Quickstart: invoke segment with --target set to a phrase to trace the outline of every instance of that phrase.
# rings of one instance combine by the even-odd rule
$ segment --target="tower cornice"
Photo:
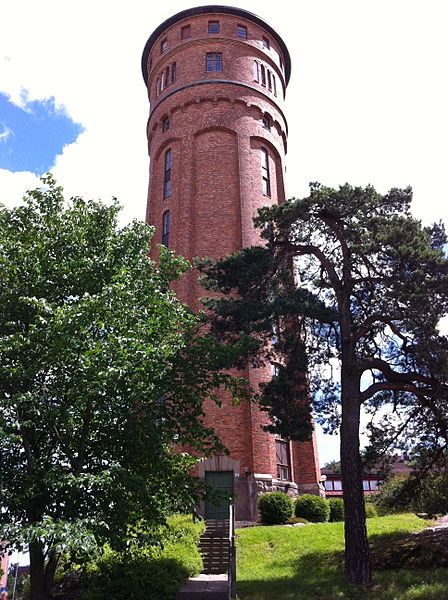
[[[273,37],[281,49],[284,56],[285,76],[286,85],[288,85],[291,72],[291,58],[287,46],[275,29],[260,17],[249,11],[235,7],[219,5],[205,5],[184,10],[172,16],[163,22],[155,29],[146,42],[141,61],[142,73],[146,86],[148,82],[148,74],[147,70],[148,58],[152,48],[157,39],[167,30],[174,25],[184,19],[205,14],[225,14],[237,16],[251,21],[261,27]]]

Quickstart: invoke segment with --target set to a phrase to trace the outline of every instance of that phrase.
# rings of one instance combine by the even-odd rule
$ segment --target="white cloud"
[[[9,138],[14,134],[13,130],[8,127],[4,124],[0,122],[0,143],[6,143]]]

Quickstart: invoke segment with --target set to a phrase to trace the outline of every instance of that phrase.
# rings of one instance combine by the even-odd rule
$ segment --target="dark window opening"
[[[173,83],[176,81],[177,75],[177,66],[176,62],[173,62],[171,66],[171,83]]]
[[[222,53],[207,53],[206,58],[206,68],[207,72],[222,72]]]
[[[280,66],[281,70],[283,71],[284,68],[282,56],[280,55],[279,54],[279,58]]]
[[[264,37],[262,39],[262,44],[264,48],[269,49],[270,49],[270,42],[268,38]]]
[[[262,119],[262,124],[265,129],[270,130],[270,123],[268,117],[264,116]]]
[[[275,442],[276,446],[276,453],[277,475],[277,480],[290,481],[291,479],[291,462],[290,457],[289,442],[285,440],[277,438]]]
[[[167,247],[169,247],[169,243],[170,227],[171,223],[170,218],[170,211],[168,210],[163,213],[162,220],[162,244],[166,246]]]
[[[264,147],[261,150],[261,156],[262,164],[261,162],[262,172],[262,187],[263,195],[271,197],[270,169],[269,160],[269,156],[267,151]]]
[[[261,73],[261,84],[264,86],[266,86],[266,69],[264,65],[260,65]]]
[[[164,198],[171,196],[172,192],[172,181],[171,177],[172,159],[172,153],[170,148],[165,152],[164,171]]]
[[[169,84],[170,71],[170,67],[168,66],[167,66],[164,71],[163,80],[163,88],[161,89],[165,89]]]
[[[271,90],[272,90],[272,76],[270,71],[268,69],[267,71],[267,77],[268,89]]]
[[[160,46],[161,53],[165,52],[168,48],[168,45],[167,38],[166,38],[162,40]]]
[[[170,121],[169,117],[165,117],[162,121],[162,131],[165,132],[169,130],[170,126]]]
[[[208,33],[214,34],[220,32],[220,22],[218,21],[209,21],[208,24]]]
[[[191,25],[186,25],[181,27],[181,39],[187,39],[191,37]]]
[[[247,27],[242,25],[237,25],[237,37],[244,39],[247,39]]]

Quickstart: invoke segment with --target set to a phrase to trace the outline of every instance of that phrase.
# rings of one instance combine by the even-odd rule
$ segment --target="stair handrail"
[[[235,507],[233,502],[230,502],[229,507],[229,569],[228,573],[229,581],[229,598],[232,600],[236,598],[236,557],[235,534]]]

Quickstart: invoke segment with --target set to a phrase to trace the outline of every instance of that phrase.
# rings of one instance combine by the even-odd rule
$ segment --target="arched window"
[[[262,181],[262,187],[263,195],[271,197],[270,169],[269,160],[269,156],[268,152],[265,148],[261,148],[261,159]]]
[[[173,62],[171,66],[171,83],[173,83],[176,81],[177,75],[177,66],[176,62]]]
[[[162,131],[165,132],[169,130],[170,126],[170,121],[169,117],[164,117],[162,120]]]
[[[172,153],[170,148],[165,152],[164,165],[164,184],[163,197],[166,198],[172,195],[172,181],[171,177],[172,161]]]
[[[264,65],[260,65],[261,75],[261,84],[262,86],[266,86],[266,69]]]
[[[163,213],[162,220],[162,244],[166,246],[167,247],[169,247],[169,239],[171,223],[170,215],[170,211],[168,210]]]

